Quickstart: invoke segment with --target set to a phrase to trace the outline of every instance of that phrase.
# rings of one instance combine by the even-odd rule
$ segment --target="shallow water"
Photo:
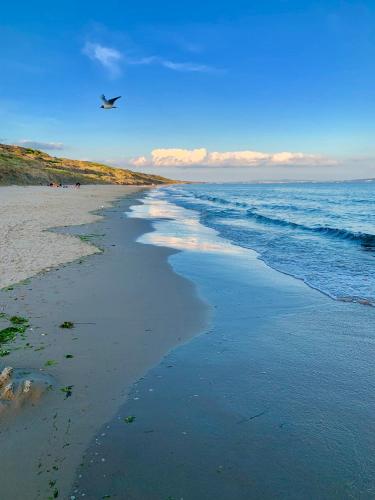
[[[366,182],[346,183],[313,183],[248,185],[244,184],[232,185],[188,185],[168,188],[154,192],[151,196],[195,211],[200,222],[205,226],[216,229],[222,237],[237,245],[256,250],[264,261],[273,268],[301,279],[311,286],[336,299],[365,302],[375,305],[375,182]]]

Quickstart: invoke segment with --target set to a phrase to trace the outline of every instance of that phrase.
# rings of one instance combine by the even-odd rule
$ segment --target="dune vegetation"
[[[167,184],[176,182],[161,176],[136,172],[126,169],[110,167],[101,163],[54,157],[42,151],[13,145],[0,144],[0,185],[46,185],[51,183],[64,184],[104,184],[137,185]]]

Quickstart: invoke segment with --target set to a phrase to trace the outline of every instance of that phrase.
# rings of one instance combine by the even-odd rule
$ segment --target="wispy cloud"
[[[131,65],[158,65],[166,68],[172,70],[182,72],[199,72],[204,73],[217,71],[217,69],[207,65],[190,62],[178,62],[167,59],[157,56],[151,56],[138,59],[128,59],[126,62]]]
[[[135,57],[131,57],[112,47],[105,46],[99,43],[93,42],[86,42],[82,50],[83,53],[93,61],[99,63],[102,67],[108,71],[111,77],[116,77],[120,75],[123,67],[127,65],[134,65],[142,66],[151,65],[160,66],[173,71],[180,72],[206,73],[219,71],[217,69],[209,65],[186,61],[182,62],[176,61],[159,56]]]
[[[122,54],[116,49],[102,45],[98,43],[86,42],[82,50],[82,52],[92,60],[98,62],[102,66],[109,72],[110,76],[115,77],[120,75],[121,71],[121,62],[123,58]]]
[[[22,140],[17,141],[16,145],[35,149],[48,150],[61,150],[65,149],[65,147],[63,143],[57,142],[43,142],[24,139]]]
[[[306,166],[329,165],[337,165],[337,160],[320,155],[315,155],[298,152],[289,152],[285,151],[276,153],[271,153],[248,150],[220,152],[210,152],[205,148],[192,149],[192,150],[177,148],[159,148],[152,151],[149,157],[142,156],[130,160],[131,164],[137,167],[145,166],[166,167],[207,166],[218,167],[231,167],[235,166],[246,167],[252,167],[286,165]]]

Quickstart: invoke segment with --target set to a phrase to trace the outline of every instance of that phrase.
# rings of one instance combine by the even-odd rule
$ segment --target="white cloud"
[[[91,60],[96,61],[109,71],[110,75],[114,77],[119,75],[121,72],[121,61],[123,58],[122,54],[116,49],[110,47],[106,47],[98,43],[86,42],[86,43],[82,50],[84,54],[90,58]]]
[[[24,139],[25,140],[18,140],[17,145],[28,148],[47,150],[63,150],[65,147],[63,143],[51,142],[43,142]]]
[[[173,148],[171,149],[157,149],[153,150],[151,154],[152,158],[152,164],[156,166],[175,166],[194,165],[198,165],[203,163],[207,157],[207,151],[205,148],[190,150]]]
[[[82,50],[82,52],[92,60],[97,62],[105,68],[109,73],[113,77],[119,76],[121,72],[121,64],[145,66],[146,65],[157,65],[178,72],[186,72],[205,73],[218,71],[214,68],[207,65],[190,62],[178,62],[158,56],[152,56],[137,58],[128,57],[115,48],[107,47],[95,42],[86,42]]]
[[[254,165],[258,164],[263,161],[269,159],[269,155],[265,153],[247,150],[243,151],[225,152],[213,152],[209,154],[207,159],[207,163],[211,165]]]
[[[135,166],[140,167],[148,164],[147,158],[145,156],[141,156],[136,158],[135,158],[130,161],[131,164]]]
[[[161,148],[152,150],[149,158],[142,156],[131,160],[132,165],[137,166],[143,166],[147,165],[159,167],[192,166],[231,166],[258,167],[264,165],[270,166],[275,165],[330,165],[337,164],[336,160],[324,156],[307,154],[299,152],[290,152],[268,153],[249,150],[220,152],[210,152],[203,148],[195,149],[191,150],[178,148]]]

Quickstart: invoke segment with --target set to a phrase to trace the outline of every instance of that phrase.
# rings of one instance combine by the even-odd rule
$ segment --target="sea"
[[[200,224],[215,230],[219,236],[237,246],[255,250],[259,258],[269,266],[283,273],[289,274],[334,299],[375,305],[375,181],[358,182],[302,183],[257,184],[213,184],[179,185],[153,191],[148,197],[150,201],[161,206],[166,203],[193,211]]]

